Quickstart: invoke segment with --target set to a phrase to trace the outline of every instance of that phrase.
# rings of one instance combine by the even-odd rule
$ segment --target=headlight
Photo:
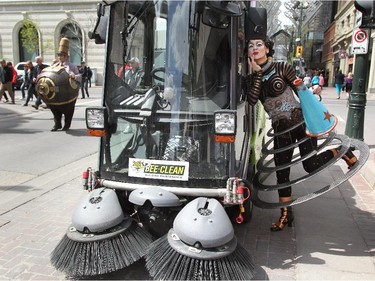
[[[218,142],[234,142],[234,140],[236,132],[236,113],[238,113],[234,110],[219,110],[214,113],[215,139]]]
[[[217,111],[214,113],[215,119],[215,134],[220,135],[235,135],[236,131],[236,111],[230,110],[231,111],[228,110],[224,111]]]
[[[88,134],[90,135],[97,136],[101,136],[105,135],[106,124],[107,120],[107,111],[105,107],[97,107],[95,108],[86,108],[86,125],[88,130]]]

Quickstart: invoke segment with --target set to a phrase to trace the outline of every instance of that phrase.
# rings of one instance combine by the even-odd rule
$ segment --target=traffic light
[[[375,28],[375,14],[374,16],[375,8],[375,1],[367,0],[356,0],[354,3],[356,9],[362,13],[362,22],[360,26],[360,28]]]
[[[303,47],[304,46],[297,46],[296,49],[296,57],[300,57],[301,58],[302,57]]]

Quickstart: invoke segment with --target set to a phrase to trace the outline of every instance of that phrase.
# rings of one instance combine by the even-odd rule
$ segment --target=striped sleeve
[[[263,77],[263,73],[259,72],[256,73],[256,74],[249,76],[248,81],[248,92],[247,99],[250,105],[255,105],[257,102],[259,98],[261,90],[262,79]]]
[[[292,87],[292,88],[297,95],[297,90],[293,83],[293,82],[297,77],[294,69],[292,65],[283,62],[282,64],[282,68],[283,76],[287,84]]]

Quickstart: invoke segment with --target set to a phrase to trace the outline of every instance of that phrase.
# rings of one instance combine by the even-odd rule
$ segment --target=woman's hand
[[[253,57],[248,57],[248,64],[252,70],[253,71],[257,72],[261,71],[261,67],[256,63]]]

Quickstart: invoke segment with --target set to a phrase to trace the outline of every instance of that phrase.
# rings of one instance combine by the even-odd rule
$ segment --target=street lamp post
[[[349,137],[363,141],[364,139],[364,120],[366,101],[366,93],[365,89],[366,85],[366,77],[368,77],[368,69],[367,65],[368,59],[368,54],[359,54],[361,55],[356,55],[355,62],[353,85],[352,92],[349,97],[348,106],[349,110],[348,111],[345,133]]]
[[[299,40],[298,45],[302,46],[302,39],[301,41],[302,35],[302,31],[303,15],[303,8],[300,6],[302,6],[300,2],[299,1],[296,3],[299,3],[298,8],[299,10],[300,8],[300,13],[298,27],[298,36]]]
[[[306,2],[297,1],[293,7],[296,11],[298,9],[300,13],[299,12],[298,21],[298,38],[296,41],[298,40],[297,44],[298,46],[302,46],[302,39],[301,41],[302,35],[302,28],[304,13],[303,15],[303,10],[308,8],[308,3]]]
[[[348,109],[347,121],[345,130],[345,134],[352,138],[360,140],[364,140],[364,124],[365,108],[367,100],[366,97],[366,80],[368,77],[368,63],[369,55],[367,49],[365,54],[356,54],[352,93],[350,94],[348,103],[349,111]],[[360,28],[364,29],[368,28],[373,29],[375,28],[375,1],[356,0],[354,3],[356,9],[361,13]],[[361,33],[370,33],[362,30]]]

